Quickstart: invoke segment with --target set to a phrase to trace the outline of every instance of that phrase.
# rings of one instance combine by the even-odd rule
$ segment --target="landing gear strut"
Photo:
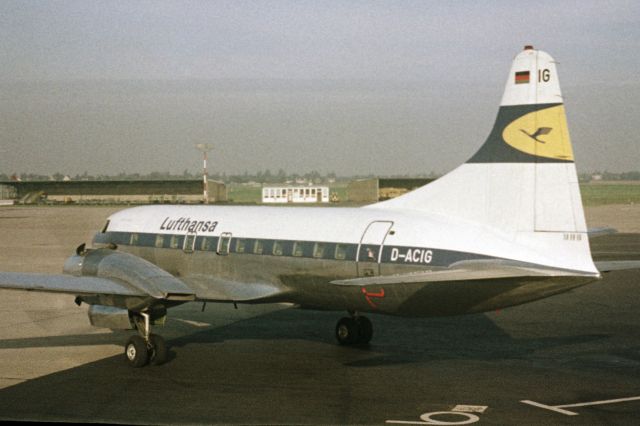
[[[130,366],[137,368],[142,367],[150,363],[153,365],[160,365],[167,361],[168,353],[168,349],[164,339],[160,336],[155,334],[151,334],[150,317],[148,313],[139,313],[140,317],[134,316],[134,322],[139,334],[130,337],[125,346],[125,356]]]
[[[373,335],[373,327],[371,321],[366,317],[353,314],[351,317],[345,317],[339,320],[336,326],[336,338],[341,345],[365,345],[369,343]]]

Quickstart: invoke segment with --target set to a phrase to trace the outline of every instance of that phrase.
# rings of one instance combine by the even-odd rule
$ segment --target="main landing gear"
[[[134,321],[139,334],[130,337],[125,346],[125,356],[130,366],[137,368],[142,367],[148,364],[157,365],[165,363],[168,357],[168,349],[166,343],[162,337],[158,335],[150,333],[150,317],[148,313],[140,313],[140,317],[135,316]]]
[[[369,343],[373,335],[373,327],[371,322],[367,317],[351,314],[351,317],[345,317],[339,320],[336,326],[336,338],[341,345],[365,345]]]

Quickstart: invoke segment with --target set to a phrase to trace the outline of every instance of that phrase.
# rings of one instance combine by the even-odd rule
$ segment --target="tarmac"
[[[165,365],[134,369],[125,364],[122,345],[129,334],[90,327],[84,306],[76,307],[71,296],[0,290],[0,419],[26,421],[98,422],[136,424],[481,424],[635,424],[640,415],[640,271],[611,272],[603,280],[554,297],[497,312],[448,318],[414,319],[370,315],[375,331],[372,343],[365,348],[339,347],[333,336],[335,323],[344,313],[297,310],[281,305],[256,306],[213,304],[190,304],[171,309],[166,326],[156,329],[170,344],[170,359]],[[83,207],[31,208],[1,207],[0,218],[0,270],[59,273],[64,260],[82,241],[88,241],[114,208]],[[592,239],[594,259],[640,259],[639,209],[612,205],[587,218],[590,226],[615,226],[622,232]]]

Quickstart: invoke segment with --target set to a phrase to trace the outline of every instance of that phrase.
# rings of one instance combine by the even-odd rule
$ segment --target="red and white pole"
[[[208,185],[207,166],[207,150],[203,151],[204,156],[203,171],[203,192],[204,204],[208,204]]]

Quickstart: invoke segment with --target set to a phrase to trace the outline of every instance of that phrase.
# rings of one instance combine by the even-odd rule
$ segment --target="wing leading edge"
[[[116,278],[109,278],[90,276],[75,276],[64,274],[49,274],[0,272],[0,289],[5,289],[69,294],[78,296],[85,295],[95,295],[133,297],[137,298],[150,296],[156,299],[166,299],[174,300],[179,297],[190,300],[232,302],[244,302],[265,301],[282,297],[286,293],[285,289],[265,283],[255,283],[250,285],[203,276],[188,276],[183,279],[185,286],[206,288],[206,295],[196,295],[196,291],[186,291],[182,287],[179,292],[166,293],[161,297],[152,295],[140,288],[129,284]]]
[[[67,275],[59,275],[28,273],[0,272],[0,288],[8,289],[73,294],[75,295],[98,294],[124,296],[135,296],[140,297],[148,295],[138,289],[132,288],[122,281],[116,279],[88,276],[82,276],[78,277]]]

